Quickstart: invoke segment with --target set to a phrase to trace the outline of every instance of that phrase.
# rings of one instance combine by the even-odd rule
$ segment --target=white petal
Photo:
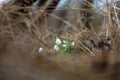
[[[43,52],[43,48],[41,46],[39,49],[39,53],[42,53]]]
[[[73,42],[72,41],[71,46],[74,46],[76,44]]]
[[[68,45],[64,44],[61,46],[65,47]]]
[[[64,43],[66,43],[65,39],[63,42]]]
[[[54,49],[55,51],[59,51],[59,47],[56,45],[55,44]]]
[[[58,45],[62,43],[60,39],[58,37],[56,40],[56,44]]]

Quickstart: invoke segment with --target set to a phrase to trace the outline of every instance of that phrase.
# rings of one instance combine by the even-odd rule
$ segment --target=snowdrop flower
[[[58,37],[56,40],[56,44],[59,45],[62,43],[60,39]]]
[[[72,41],[71,46],[74,46],[76,44],[73,42]]]
[[[55,44],[54,49],[55,51],[59,51],[61,49],[56,45]]]
[[[64,43],[66,43],[65,39],[63,42]]]
[[[43,52],[43,48],[41,46],[39,49],[39,53],[42,53]]]
[[[61,46],[65,47],[68,45],[64,44]]]

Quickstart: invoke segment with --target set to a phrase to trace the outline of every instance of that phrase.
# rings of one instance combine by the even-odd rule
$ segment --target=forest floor
[[[112,36],[113,36],[112,40],[112,44],[109,49],[109,45],[106,46],[106,37],[104,34],[105,40],[103,37],[103,42],[102,46],[96,48],[92,47],[91,38],[97,45],[102,41],[98,39],[98,35],[102,33],[103,32],[104,33],[103,29],[99,29],[95,32],[86,28],[84,29],[85,28],[76,27],[79,24],[75,24],[76,26],[68,27],[68,29],[64,28],[58,29],[50,29],[46,22],[45,23],[46,19],[45,16],[41,16],[37,14],[36,13],[35,18],[29,18],[31,17],[24,15],[26,14],[17,13],[16,10],[19,9],[14,6],[10,7],[4,7],[0,12],[0,19],[1,17],[0,26],[0,80],[120,80],[120,70],[119,51],[120,42],[119,40],[119,34],[114,32],[118,30],[116,30],[112,28],[113,32],[111,32]],[[55,44],[54,43],[54,39],[56,36],[62,40],[69,40],[70,42],[74,41],[75,43],[74,49],[73,47],[68,50],[72,50],[69,55],[66,56],[64,50],[59,51],[61,52],[56,52],[53,48]],[[43,47],[43,51],[41,53],[39,50],[40,47]],[[114,38],[114,33],[116,37],[116,34],[117,34],[118,38]],[[77,29],[80,28],[80,31]]]

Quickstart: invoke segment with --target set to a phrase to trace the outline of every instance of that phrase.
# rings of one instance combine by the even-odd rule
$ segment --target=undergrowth
[[[23,48],[24,51],[28,51],[32,54],[34,54],[36,51],[38,54],[53,55],[58,55],[62,53],[62,54],[75,56],[77,55],[78,56],[84,53],[86,54],[95,55],[96,55],[103,52],[107,50],[111,51],[112,50],[119,50],[119,46],[120,42],[119,39],[120,35],[119,30],[119,16],[117,15],[118,9],[116,9],[115,5],[110,4],[105,6],[107,7],[111,6],[114,10],[112,13],[116,15],[112,16],[110,15],[110,11],[109,9],[106,13],[105,12],[106,16],[102,15],[103,19],[100,25],[98,26],[94,25],[90,25],[91,29],[87,28],[86,29],[85,21],[78,18],[77,17],[75,21],[79,21],[73,24],[69,22],[68,21],[69,25],[73,25],[69,27],[68,28],[68,24],[67,25],[65,21],[66,20],[62,20],[66,25],[65,26],[58,29],[51,29],[47,23],[47,17],[53,14],[48,14],[44,12],[44,6],[41,7],[33,11],[33,13],[29,13],[32,9],[32,7],[30,6],[21,7],[11,3],[11,5],[4,5],[0,10],[0,20],[1,18],[0,25],[0,46],[3,47],[1,46],[5,43],[3,42],[8,42],[11,40],[13,40],[16,44],[18,46],[22,48]],[[93,6],[91,3],[85,2],[93,9],[87,9],[89,13],[90,12],[94,12],[89,14],[91,14],[97,14],[96,11],[97,7]],[[55,42],[57,38],[61,40],[61,43],[59,44],[55,43]],[[22,9],[26,10],[22,12],[21,11]],[[69,8],[72,10],[77,10],[75,9]],[[89,24],[92,24],[91,20]],[[93,17],[94,17],[94,15],[90,16]],[[114,21],[112,20],[114,17]],[[60,52],[59,50],[58,48],[60,48]],[[74,46],[71,45],[74,44]],[[55,39],[53,38],[56,37]],[[40,52],[39,50],[40,47]]]

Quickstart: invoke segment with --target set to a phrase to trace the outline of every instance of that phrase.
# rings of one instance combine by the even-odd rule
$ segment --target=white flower
[[[74,46],[76,44],[73,42],[72,41],[71,46]]]
[[[39,49],[39,53],[42,53],[43,52],[43,48],[41,46]]]
[[[64,44],[61,46],[65,47],[68,45]]]
[[[54,49],[55,51],[59,51],[60,48],[56,45],[55,44]]]
[[[58,37],[56,40],[56,44],[58,45],[62,43],[60,39]]]
[[[66,43],[65,39],[63,42],[64,43]]]

